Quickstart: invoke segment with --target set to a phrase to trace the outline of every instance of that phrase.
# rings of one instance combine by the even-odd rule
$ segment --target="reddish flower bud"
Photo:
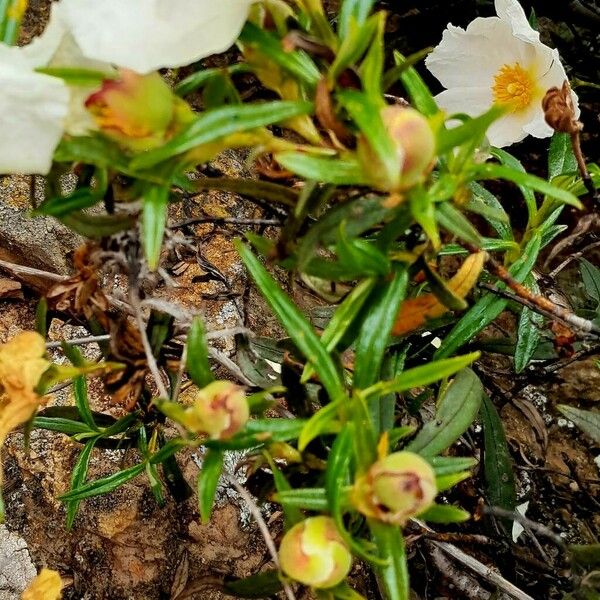
[[[102,132],[125,147],[135,151],[147,150],[158,145],[164,141],[178,116],[181,100],[174,95],[168,85],[158,73],[140,75],[132,71],[121,69],[118,79],[104,81],[101,89],[88,97],[85,105]]]
[[[280,545],[279,556],[281,567],[284,573],[291,578],[305,585],[317,588],[328,588],[336,586],[344,580],[351,568],[352,556],[337,530],[334,522],[331,518],[323,516],[309,518],[294,526],[285,534]]]
[[[356,481],[353,492],[352,499],[354,506],[365,515],[388,523],[403,524],[409,519],[425,511],[432,504],[437,492],[435,474],[430,464],[418,455],[411,452],[404,451],[389,455],[373,464],[367,473]]]
[[[359,140],[358,153],[366,173],[370,174],[373,186],[383,191],[398,192],[406,190],[418,183],[429,173],[434,163],[436,142],[434,133],[426,117],[413,108],[395,105],[385,107],[381,112],[381,116],[386,129],[396,148],[397,173],[388,173],[381,161],[363,136]]]

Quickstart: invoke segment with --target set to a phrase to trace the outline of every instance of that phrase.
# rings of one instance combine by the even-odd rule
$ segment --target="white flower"
[[[51,166],[53,153],[65,131],[75,135],[83,134],[94,126],[93,120],[84,107],[85,100],[94,88],[81,86],[69,88],[62,79],[34,71],[42,67],[77,67],[108,71],[108,65],[84,58],[70,35],[62,18],[60,5],[54,4],[50,20],[45,32],[26,47],[11,47],[0,44],[0,150],[0,174],[23,173],[47,174]]]
[[[77,43],[86,57],[108,62],[144,74],[161,68],[185,66],[209,55],[225,51],[234,44],[247,18],[252,0],[62,0],[66,21]]]
[[[549,48],[540,41],[538,33],[529,24],[523,9],[517,0],[495,0],[497,17],[477,18],[469,24],[466,30],[449,24],[440,43],[427,58],[426,66],[446,89],[436,97],[439,106],[449,113],[465,113],[475,117],[488,109],[495,103],[505,105],[510,111],[493,124],[488,131],[488,139],[493,146],[502,147],[523,140],[528,134],[540,138],[551,136],[553,131],[545,122],[542,107],[542,100],[547,90],[554,86],[561,87],[567,77],[557,50]],[[577,97],[573,94],[574,105],[578,117]]]

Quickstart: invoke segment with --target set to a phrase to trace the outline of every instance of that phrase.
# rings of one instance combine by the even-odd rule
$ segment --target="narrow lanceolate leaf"
[[[409,576],[405,543],[401,530],[398,526],[390,525],[371,519],[368,523],[380,557],[388,561],[388,565],[377,569],[386,591],[386,599],[391,600],[408,600],[410,596]]]
[[[332,401],[336,401],[344,397],[345,391],[341,376],[333,360],[317,336],[311,325],[277,284],[249,248],[238,242],[236,246],[246,267],[271,308],[280,321],[290,337],[309,362],[311,362]]]
[[[471,515],[466,511],[458,507],[450,505],[445,505],[435,504],[426,511],[418,516],[419,519],[433,523],[445,524],[454,523],[460,523],[468,520]]]
[[[352,157],[332,158],[291,151],[285,151],[274,154],[277,162],[285,168],[307,179],[340,185],[366,185],[369,179],[358,160]]]
[[[281,101],[256,104],[225,106],[211,110],[201,115],[184,130],[158,149],[150,151],[140,155],[131,162],[131,169],[147,169],[172,157],[183,153],[203,144],[215,141],[228,135],[254,129],[310,113],[312,109],[312,104],[304,101]]]
[[[139,464],[104,478],[94,481],[79,487],[67,493],[59,498],[63,501],[79,500],[108,493],[116,489],[130,480],[136,477],[145,470],[145,462]]]
[[[353,382],[355,389],[364,389],[372,385],[378,380],[382,362],[390,333],[395,320],[398,309],[406,293],[406,288],[408,279],[406,269],[396,272],[391,281],[377,290],[369,311],[362,325],[356,344],[355,369]]]
[[[435,294],[424,294],[417,297],[406,300],[402,303],[394,324],[393,334],[397,336],[403,335],[424,325],[427,320],[439,317],[449,311],[448,305],[443,304]],[[485,262],[485,252],[479,252],[468,257],[451,280],[443,283],[450,294],[459,299],[464,299],[477,282]]]
[[[142,221],[142,237],[145,254],[150,269],[154,270],[158,267],[166,223],[168,206],[169,188],[165,186],[149,186],[143,198]]]
[[[523,307],[519,320],[517,332],[517,339],[514,358],[515,369],[516,373],[520,373],[526,368],[534,354],[540,340],[540,329],[544,321],[544,317],[527,307]],[[534,293],[539,294],[540,290],[534,277],[530,274],[525,281],[525,286]]]
[[[201,389],[214,380],[208,358],[208,348],[205,333],[204,321],[200,317],[196,317],[193,321],[188,333],[187,342],[187,356],[186,365],[188,373],[193,382]]]
[[[489,504],[512,512],[516,506],[516,496],[515,481],[510,454],[502,422],[499,415],[489,397],[484,393],[481,411],[484,439],[484,469],[487,495]]]
[[[407,449],[413,452],[417,452],[425,456],[433,456],[442,452],[450,446],[469,428],[476,417],[480,408],[483,392],[482,383],[472,370],[467,368],[459,373],[447,389],[438,405],[435,419],[427,423],[408,446]]]
[[[88,441],[83,448],[73,468],[71,479],[71,490],[76,489],[84,484],[87,475],[91,454],[98,438],[95,438]],[[80,500],[74,500],[67,503],[66,512],[67,512],[66,523],[67,529],[71,529],[79,508]]]
[[[591,438],[595,443],[600,444],[600,412],[579,409],[566,405],[562,404],[557,407],[560,412]]]
[[[495,319],[506,307],[509,301],[490,292],[486,294],[474,305],[468,310],[444,339],[434,356],[438,358],[447,357],[466,343],[472,341],[475,336]],[[541,243],[539,235],[534,235],[524,250],[520,258],[510,267],[509,272],[515,280],[521,283],[531,271],[537,259],[540,249]],[[500,283],[498,287],[503,290],[504,284]]]
[[[359,26],[365,23],[376,0],[344,0],[340,10],[338,25],[338,34],[341,40],[345,39],[348,33],[350,25],[353,22]]]
[[[202,467],[198,479],[198,491],[199,509],[203,523],[207,523],[210,519],[212,512],[217,486],[222,471],[224,455],[222,451],[213,449],[208,449],[203,458]]]
[[[369,400],[380,395],[384,395],[394,393],[400,393],[418,387],[429,385],[444,378],[448,377],[465,368],[479,358],[480,354],[478,351],[470,354],[432,362],[428,364],[406,370],[392,381],[383,381],[376,384],[365,390],[361,394],[365,399]]]
[[[428,87],[414,67],[409,67],[402,72],[400,76],[401,81],[408,93],[414,105],[419,111],[428,116],[431,116],[439,112],[437,105]],[[401,65],[407,59],[399,52],[394,50],[394,58],[396,65]]]

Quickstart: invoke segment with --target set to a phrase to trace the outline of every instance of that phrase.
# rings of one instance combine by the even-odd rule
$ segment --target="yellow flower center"
[[[528,107],[531,103],[535,93],[535,83],[530,73],[524,69],[519,63],[512,65],[503,65],[494,77],[494,82],[492,89],[495,103],[509,106],[513,111],[523,110]]]

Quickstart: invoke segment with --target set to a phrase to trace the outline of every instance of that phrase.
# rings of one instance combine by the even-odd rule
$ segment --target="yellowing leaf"
[[[440,317],[449,310],[434,294],[425,294],[418,297],[409,299],[403,302],[400,308],[393,330],[394,336],[400,336],[419,328],[429,319]],[[485,263],[486,255],[484,251],[469,255],[451,280],[447,282],[447,287],[457,298],[465,298],[476,283]]]
[[[43,568],[24,591],[21,597],[22,600],[58,600],[61,598],[62,582],[60,575],[55,571]]]

